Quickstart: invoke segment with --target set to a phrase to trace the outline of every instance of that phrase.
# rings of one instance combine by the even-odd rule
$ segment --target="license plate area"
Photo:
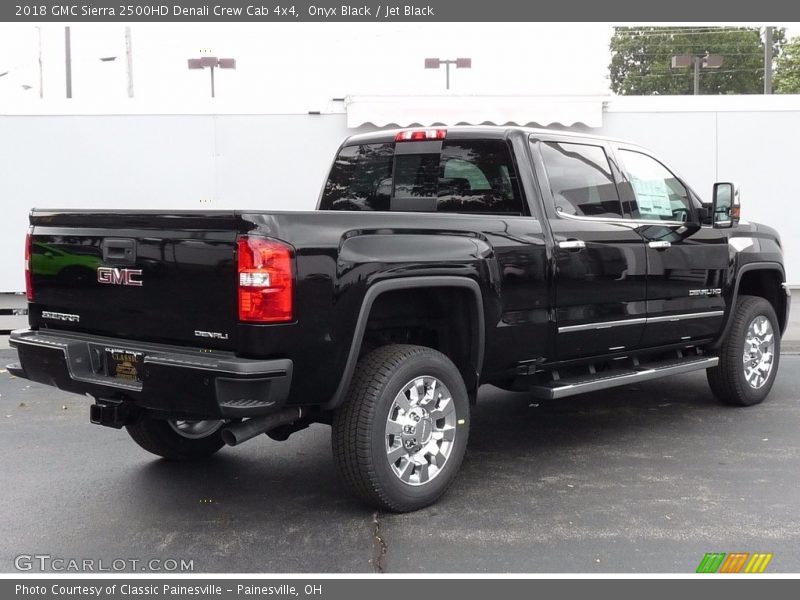
[[[143,352],[111,347],[105,347],[103,353],[104,372],[107,376],[124,381],[141,383],[145,356]]]

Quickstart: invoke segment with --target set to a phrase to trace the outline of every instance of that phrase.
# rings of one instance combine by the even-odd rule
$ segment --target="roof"
[[[504,139],[510,131],[518,131],[528,134],[537,134],[551,136],[564,136],[589,140],[614,141],[635,145],[627,141],[570,130],[563,130],[513,126],[471,126],[460,126],[444,127],[448,133],[448,138],[453,139],[481,138],[490,139]],[[394,142],[398,132],[410,129],[422,129],[422,126],[379,130],[355,135],[348,137],[344,145],[351,145],[365,143],[381,143]]]

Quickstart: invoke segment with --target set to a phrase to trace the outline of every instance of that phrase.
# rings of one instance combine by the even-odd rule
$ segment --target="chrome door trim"
[[[599,222],[605,222],[615,224],[634,225],[632,226],[651,225],[682,226],[695,225],[695,223],[688,221],[684,221],[635,219],[623,217],[597,217],[578,215],[573,215],[560,211],[556,211],[557,217],[580,221]]]
[[[631,319],[627,319],[614,321],[598,322],[589,323],[559,327],[557,332],[562,333],[580,331],[605,329],[614,327],[623,326],[642,324],[646,323],[646,318],[633,318]]]
[[[654,317],[650,317],[626,319],[614,321],[596,322],[566,326],[562,326],[558,328],[558,333],[562,333],[603,329],[621,326],[666,322],[674,322],[699,318],[705,318],[720,317],[724,315],[724,311],[720,310],[711,311],[670,315]]]
[[[670,322],[700,318],[704,318],[719,317],[724,315],[724,310],[717,310],[715,311],[711,311],[692,313],[687,313],[675,315],[669,315],[654,317],[647,317],[647,323]]]

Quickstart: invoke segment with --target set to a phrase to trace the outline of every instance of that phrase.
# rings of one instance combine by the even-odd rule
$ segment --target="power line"
[[[642,32],[647,33],[672,32],[715,31],[758,31],[760,28],[756,26],[659,26],[631,27],[619,26],[614,28],[615,31],[626,32]]]
[[[692,74],[688,71],[675,73],[666,71],[661,72],[644,74],[627,74],[623,79],[653,77],[683,77],[690,78]],[[751,73],[764,70],[763,66],[758,68],[746,69],[715,70],[712,72],[708,72],[704,73],[704,77],[727,73]]]
[[[618,52],[618,54],[622,54],[626,56],[647,57],[658,57],[671,56],[675,54],[675,50],[666,50],[660,53]],[[734,53],[717,50],[713,53],[722,54],[726,57],[739,56],[755,56],[762,57],[764,53],[760,52],[740,53]]]
[[[667,35],[678,36],[694,36],[714,34],[723,34],[727,33],[732,34],[756,34],[760,37],[760,31],[756,29],[718,29],[720,30],[698,31],[674,31],[660,32],[650,31],[646,32],[628,31],[615,31],[615,33],[628,34],[632,37],[636,38],[645,37],[662,37]]]

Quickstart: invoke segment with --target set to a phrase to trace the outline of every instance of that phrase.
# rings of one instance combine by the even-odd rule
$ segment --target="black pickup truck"
[[[8,368],[14,375],[92,397],[91,422],[125,429],[142,448],[168,459],[199,459],[263,433],[281,440],[315,422],[332,425],[332,449],[343,480],[359,496],[376,507],[398,511],[416,510],[435,501],[455,478],[467,445],[471,406],[482,383],[552,399],[705,369],[712,392],[724,403],[747,406],[763,401],[775,380],[789,307],[779,235],[771,227],[739,220],[739,195],[733,183],[716,183],[709,205],[663,162],[636,145],[579,134],[521,128],[456,127],[377,132],[348,138],[340,147],[314,212],[232,211],[32,211],[26,251],[30,328],[11,334],[20,362]]]

